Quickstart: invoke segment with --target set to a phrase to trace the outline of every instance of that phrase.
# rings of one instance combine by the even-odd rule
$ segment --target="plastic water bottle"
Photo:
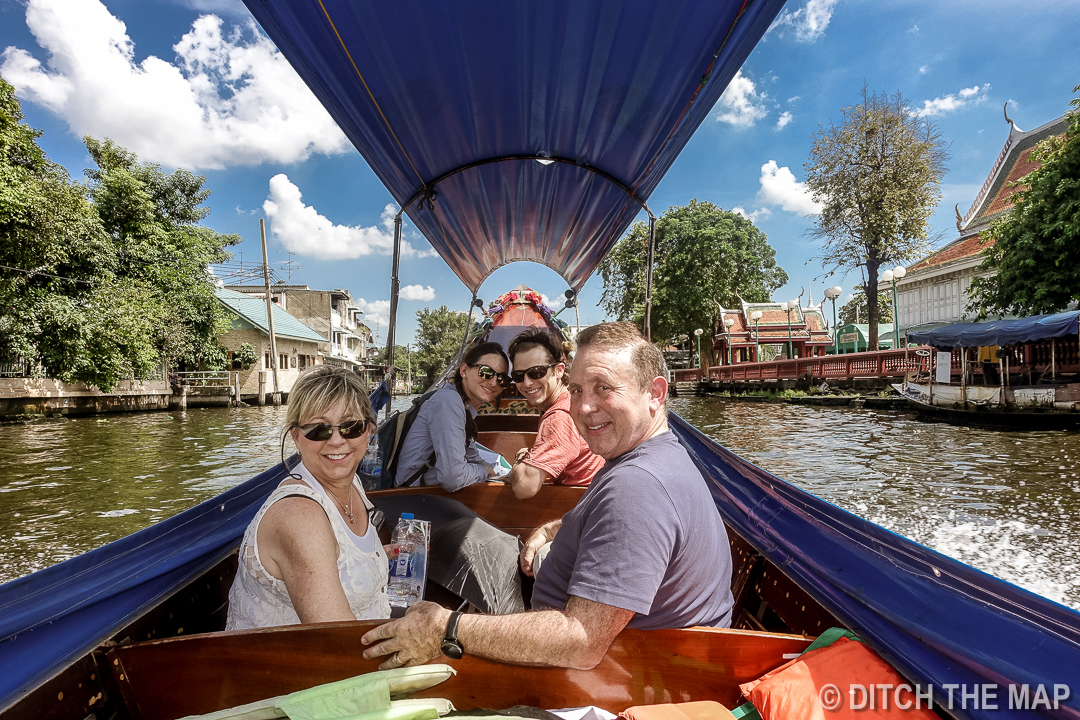
[[[398,554],[390,560],[388,594],[391,607],[407,608],[423,598],[427,567],[426,563],[430,530],[430,522],[415,519],[413,513],[402,513],[392,535],[392,542],[399,550]]]
[[[377,435],[373,432],[371,435],[365,454],[361,462],[359,470],[363,474],[378,478],[381,474],[382,468]]]

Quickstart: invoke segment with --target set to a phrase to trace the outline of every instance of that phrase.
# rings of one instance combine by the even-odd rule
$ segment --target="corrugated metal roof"
[[[265,299],[218,287],[216,291],[217,298],[232,311],[268,335],[269,333]],[[272,304],[275,333],[278,337],[316,342],[328,342],[326,338],[278,306]]]

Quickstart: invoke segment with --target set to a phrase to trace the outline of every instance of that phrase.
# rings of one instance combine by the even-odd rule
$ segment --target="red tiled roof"
[[[1013,207],[1011,197],[1019,188],[1009,184],[1020,180],[1041,164],[1031,160],[1031,154],[1037,144],[1050,137],[1064,135],[1068,128],[1068,117],[1064,116],[1033,131],[1025,133],[1011,132],[1003,152],[1005,156],[991,172],[991,176],[986,183],[994,182],[989,188],[985,185],[966,216],[965,228],[975,228]]]
[[[725,311],[720,319],[720,327],[717,334],[726,332],[724,321],[725,319],[730,318],[735,321],[731,328],[732,334],[748,332],[741,313],[737,311]]]
[[[977,234],[957,240],[912,266],[908,269],[913,272],[938,266],[951,262],[974,256],[980,253],[987,247],[981,239],[981,234]]]

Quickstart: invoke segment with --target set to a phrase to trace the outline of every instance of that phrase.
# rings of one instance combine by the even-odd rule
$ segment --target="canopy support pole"
[[[396,215],[394,221],[394,243],[391,282],[390,315],[388,329],[387,349],[386,358],[387,367],[385,375],[389,394],[389,399],[386,406],[386,419],[390,416],[396,381],[396,377],[394,365],[394,354],[396,323],[396,317],[399,295],[399,272],[402,223],[403,206]]]
[[[961,347],[961,362],[962,366],[961,377],[962,403],[963,409],[967,410],[967,378],[968,366],[967,347]]]
[[[651,342],[651,301],[654,256],[655,234],[655,217],[647,207],[644,207],[649,214],[649,240],[647,256],[644,320],[644,335],[646,340]]]
[[[460,348],[459,349],[458,357],[464,360],[464,354],[470,332],[473,312],[473,308],[476,306],[477,296],[475,292],[473,292],[470,302],[469,313],[468,311],[467,321]]]
[[[1056,380],[1056,338],[1051,338],[1051,366],[1052,380]]]

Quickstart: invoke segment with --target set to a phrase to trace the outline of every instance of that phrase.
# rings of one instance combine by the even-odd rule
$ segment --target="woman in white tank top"
[[[367,512],[371,507],[355,475],[376,422],[364,387],[356,373],[323,364],[304,374],[294,386],[289,399],[287,429],[301,455],[301,462],[267,499],[247,529],[241,545],[238,571],[230,592],[226,630],[344,620],[389,618],[390,610],[387,594],[388,560]]]

